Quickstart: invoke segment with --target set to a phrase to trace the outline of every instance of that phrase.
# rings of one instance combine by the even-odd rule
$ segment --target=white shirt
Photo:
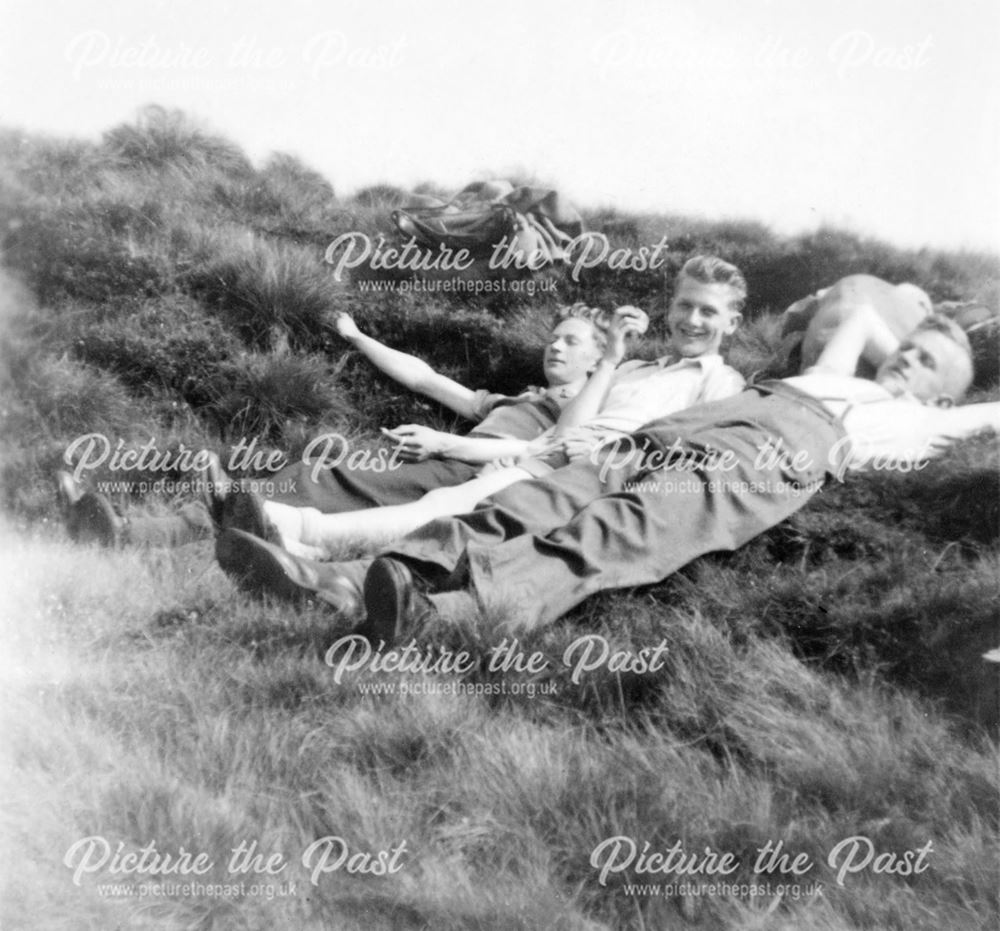
[[[714,354],[672,362],[666,356],[651,362],[633,361],[625,362],[616,369],[607,394],[598,414],[586,422],[586,428],[604,431],[631,433],[648,423],[698,404],[719,400],[738,394],[745,387],[745,380],[737,371],[724,363],[720,355]]]
[[[954,441],[984,429],[995,429],[1000,423],[1000,403],[992,403],[943,408],[927,405],[912,396],[895,396],[872,380],[816,371],[784,380],[813,396],[841,420],[846,436],[841,449],[832,450],[831,459],[850,471],[873,470],[912,470],[941,452]]]

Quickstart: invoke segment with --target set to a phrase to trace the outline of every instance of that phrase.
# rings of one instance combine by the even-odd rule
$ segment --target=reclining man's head
[[[696,256],[687,261],[678,274],[675,285],[675,291],[667,316],[667,327],[671,337],[671,345],[681,356],[690,358],[719,353],[722,339],[736,330],[742,318],[742,311],[747,295],[747,285],[742,273],[733,265],[713,256]]]
[[[559,309],[544,351],[543,369],[549,385],[553,387],[570,384],[584,378],[592,372],[600,360],[606,344],[606,334],[601,311],[581,303]]]
[[[959,326],[943,315],[935,314],[924,319],[881,365],[875,375],[875,381],[897,396],[908,394],[924,402],[945,406],[961,400],[973,379],[972,353],[968,338]]]

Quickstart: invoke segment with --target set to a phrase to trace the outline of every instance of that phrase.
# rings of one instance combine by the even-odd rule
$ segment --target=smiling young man
[[[745,380],[722,361],[721,348],[724,338],[735,332],[741,320],[747,292],[745,279],[736,267],[714,256],[696,256],[686,262],[677,275],[674,294],[666,316],[671,353],[652,362],[632,361],[622,363],[626,345],[609,337],[604,356],[579,395],[564,409],[554,433],[563,439],[569,459],[579,459],[608,438],[629,433],[643,424],[694,405],[728,397],[742,389]]]

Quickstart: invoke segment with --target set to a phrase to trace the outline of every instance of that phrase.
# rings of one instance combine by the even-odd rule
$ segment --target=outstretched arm
[[[377,340],[362,333],[348,314],[341,312],[336,315],[334,322],[339,334],[365,355],[376,367],[405,387],[435,400],[467,419],[476,419],[476,412],[474,406],[475,394],[472,390],[436,372],[424,361],[414,356],[392,349]]]
[[[846,375],[854,375],[859,362],[863,359],[877,367],[898,348],[900,341],[871,305],[863,305],[854,309],[843,320],[831,336],[815,363],[806,371],[823,371]]]
[[[942,438],[948,441],[960,440],[978,433],[991,431],[1000,434],[1000,402],[986,402],[952,407],[929,407],[925,413],[931,425]]]

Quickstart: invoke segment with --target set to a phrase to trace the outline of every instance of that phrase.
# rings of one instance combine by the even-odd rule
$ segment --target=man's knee
[[[849,312],[860,307],[869,307],[879,314],[897,335],[907,334],[933,309],[931,300],[925,291],[912,283],[893,284],[875,276],[861,274],[844,277],[830,288],[820,301],[820,315],[840,320]]]
[[[810,321],[802,343],[801,363],[804,368],[815,364],[829,340],[851,313],[864,308],[876,313],[898,339],[911,332],[930,311],[931,305],[929,297],[918,286],[908,283],[895,285],[871,275],[859,274],[840,279],[819,298],[817,311]]]

